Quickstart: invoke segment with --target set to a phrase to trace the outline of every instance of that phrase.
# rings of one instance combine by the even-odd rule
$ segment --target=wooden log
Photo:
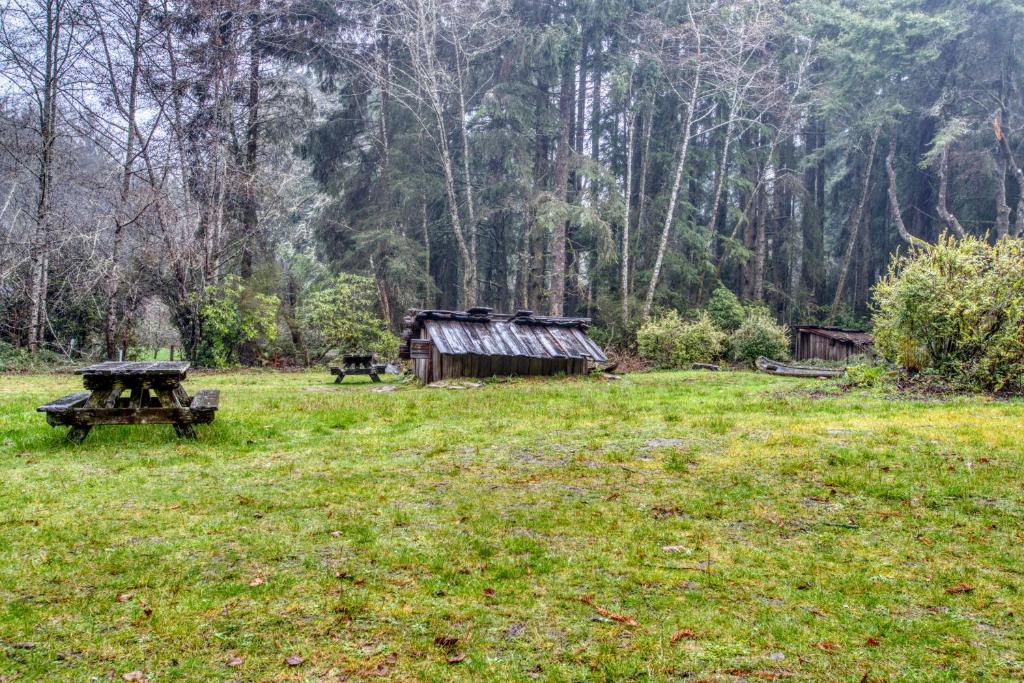
[[[847,371],[844,369],[832,369],[801,366],[792,366],[776,362],[764,357],[759,357],[756,362],[757,369],[763,372],[779,376],[817,378],[834,378],[842,375]]]

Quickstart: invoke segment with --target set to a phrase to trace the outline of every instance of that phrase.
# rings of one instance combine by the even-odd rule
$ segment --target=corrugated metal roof
[[[588,319],[533,316],[530,312],[521,312],[515,315],[493,314],[487,309],[472,309],[468,311],[411,311],[405,322],[403,353],[409,340],[418,336],[420,329],[425,329],[440,353],[454,355],[515,356],[535,358],[585,358],[604,363],[608,359],[603,351],[587,334]]]
[[[798,331],[802,331],[821,336],[836,341],[852,343],[859,346],[868,346],[874,344],[873,335],[865,331],[859,330],[851,330],[832,327],[806,325],[793,328]]]

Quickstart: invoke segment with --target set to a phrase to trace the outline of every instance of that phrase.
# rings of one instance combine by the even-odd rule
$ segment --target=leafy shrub
[[[707,312],[711,319],[720,329],[730,333],[739,328],[746,316],[746,311],[734,293],[726,287],[720,285],[714,291],[708,300],[706,307]]]
[[[388,329],[387,324],[376,312],[376,290],[373,280],[366,277],[348,274],[341,274],[331,282],[330,286],[307,297],[301,308],[299,316],[306,345],[312,355],[319,358],[334,348],[343,353],[374,352],[385,358],[392,358],[397,352],[398,340]]]
[[[729,340],[730,351],[734,360],[753,363],[760,355],[781,361],[789,357],[789,346],[788,331],[786,327],[777,323],[767,312],[756,308],[749,313],[740,326],[731,336]]]
[[[891,373],[885,365],[858,364],[848,365],[845,374],[839,379],[839,384],[847,389],[859,388],[868,389],[882,387],[889,378]]]
[[[722,356],[724,350],[725,334],[715,325],[707,314],[702,312],[696,320],[688,322],[682,319],[677,312],[673,310],[659,317],[649,320],[642,325],[637,334],[637,342],[640,355],[661,368],[684,368],[696,362],[712,362]]]
[[[949,237],[893,261],[887,274],[875,287],[873,308],[876,348],[886,358],[912,371],[934,371],[953,383],[975,390],[1024,390],[1024,242],[1018,239],[1003,239],[993,246],[978,238],[957,239]]]
[[[67,359],[62,356],[47,349],[40,348],[37,354],[34,358],[26,347],[17,348],[5,342],[0,341],[0,372],[28,370],[36,370],[57,365],[63,362],[67,363]]]
[[[197,355],[199,364],[211,367],[223,367],[238,363],[241,346],[250,343],[265,343],[276,338],[276,316],[279,305],[278,297],[257,292],[245,286],[238,276],[229,276],[218,286],[208,291],[208,298],[201,310],[203,335]]]

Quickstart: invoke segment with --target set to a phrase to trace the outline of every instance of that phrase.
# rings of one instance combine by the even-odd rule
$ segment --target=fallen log
[[[690,369],[696,370],[720,371],[720,366],[714,364],[700,363],[693,363]]]
[[[758,370],[772,375],[792,377],[823,378],[833,378],[841,376],[846,372],[845,368],[839,369],[832,369],[815,367],[788,365],[763,357],[759,357],[755,364]]]

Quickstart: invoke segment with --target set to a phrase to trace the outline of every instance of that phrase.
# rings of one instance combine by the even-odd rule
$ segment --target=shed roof
[[[425,310],[411,309],[405,319],[400,354],[404,359],[409,357],[410,340],[419,337],[424,328],[440,353],[455,355],[472,354],[490,356],[518,356],[536,358],[585,358],[604,363],[607,359],[604,351],[587,335],[590,319],[543,316],[535,316],[529,311],[520,311],[515,314],[492,313],[490,309],[480,307],[463,311]]]
[[[807,325],[793,327],[795,330],[809,333],[824,337],[833,341],[849,343],[862,347],[871,346],[874,342],[873,335],[863,330],[857,330],[845,329],[834,327]]]

